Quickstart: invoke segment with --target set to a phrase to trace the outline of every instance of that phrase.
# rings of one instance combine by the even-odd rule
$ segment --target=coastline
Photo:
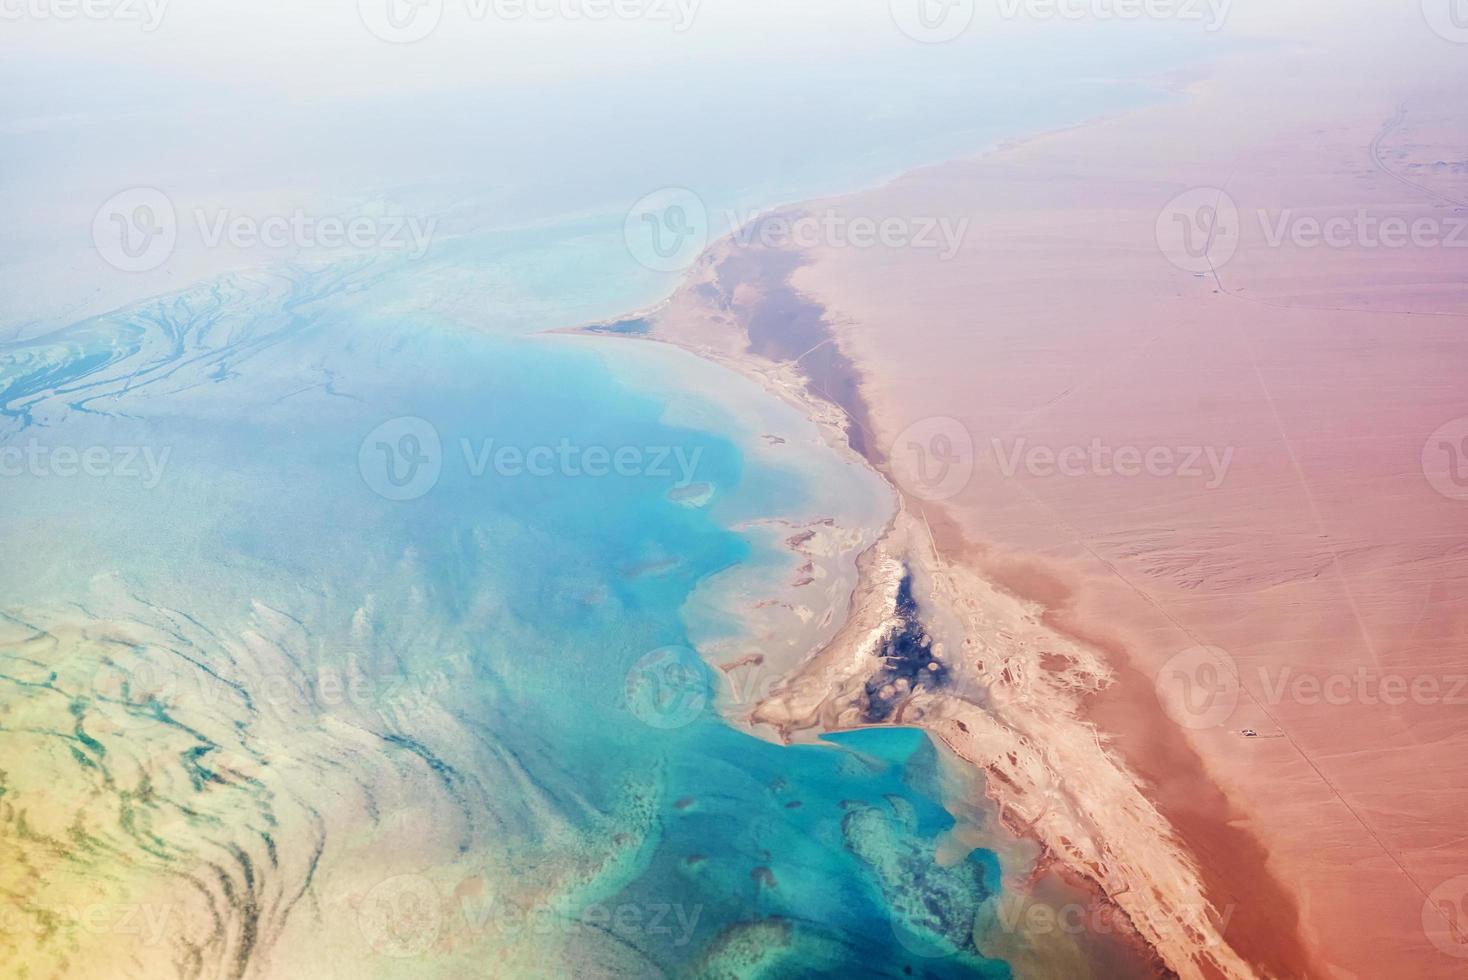
[[[1368,704],[1265,707],[1269,695],[1243,675],[1447,669],[1462,608],[1449,583],[1465,574],[1449,512],[1403,469],[1435,426],[1465,410],[1443,370],[1414,349],[1464,350],[1447,328],[1468,309],[1450,253],[1281,250],[1248,230],[1226,272],[1189,276],[1163,260],[1153,227],[1167,201],[1190,187],[1228,187],[1243,212],[1356,206],[1432,218],[1464,189],[1450,141],[1457,125],[1428,51],[1392,91],[1362,79],[1333,89],[1328,65],[1397,66],[1391,38],[1420,49],[1415,23],[1390,22],[1371,51],[1349,33],[1314,39],[1299,57],[1321,69],[1300,105],[1259,118],[1277,83],[1268,53],[1244,52],[1187,84],[1184,99],[1006,143],[977,157],[923,168],[882,187],[765,212],[760,223],[822,208],[848,215],[972,214],[984,227],[952,265],[909,251],[761,246],[759,233],[710,245],[673,296],[653,308],[577,332],[670,343],[739,371],[818,421],[834,451],[863,459],[900,495],[897,513],[869,553],[843,630],[741,719],[756,735],[797,741],[866,724],[867,680],[879,672],[902,568],[910,572],[953,685],[910,693],[893,721],[921,727],[981,774],[1010,834],[1040,843],[1050,864],[1078,886],[1094,888],[1129,919],[1137,943],[1178,976],[1297,977],[1399,969],[1446,978],[1455,965],[1424,925],[1430,887],[1464,868],[1451,835],[1394,819],[1395,785],[1447,826],[1463,799],[1433,778],[1431,745],[1457,731],[1443,709],[1383,714]],[[956,417],[971,434],[1024,434],[1082,444],[1096,434],[1133,444],[1241,446],[1229,484],[1205,498],[1184,481],[1046,483],[1001,475],[980,448],[971,485],[941,501],[914,495],[883,450],[924,420]],[[1226,724],[1181,722],[1161,697],[1169,659],[1200,645],[1233,651],[1244,689]],[[852,384],[825,384],[797,350],[752,349],[748,325],[770,315],[819,322]],[[1354,464],[1334,449],[1350,421],[1382,442]],[[1443,375],[1409,417],[1385,393]],[[1374,392],[1326,380],[1356,371],[1362,349],[1373,351]],[[1398,181],[1394,167],[1438,189],[1425,203]],[[1371,501],[1393,512],[1399,543],[1385,532]],[[1425,764],[1403,768],[1397,750]]]
[[[976,11],[896,0],[866,8],[722,4],[667,30],[655,15],[544,18],[479,44],[459,10],[411,44],[320,12],[180,12],[138,58],[126,24],[50,32],[15,77],[35,95],[0,120],[21,142],[5,189],[16,213],[0,348],[9,422],[0,436],[13,545],[0,621],[0,825],[0,960],[25,977],[656,976],[728,980],[841,975],[1007,980],[1464,980],[1468,938],[1468,191],[1468,23],[1443,24],[1445,0],[1337,5],[1205,0],[1210,19],[1192,24],[1179,5]],[[945,42],[926,23],[956,13],[976,19]],[[292,37],[263,63],[249,39]],[[331,226],[377,230],[333,247]]]
[[[983,773],[1011,831],[1044,844],[1057,866],[1106,893],[1170,970],[1182,976],[1313,976],[1367,969],[1454,975],[1428,923],[1427,890],[1462,868],[1462,847],[1445,831],[1464,796],[1434,777],[1432,746],[1459,733],[1442,709],[1393,712],[1299,701],[1268,710],[1268,693],[1247,683],[1226,724],[1180,722],[1161,700],[1168,659],[1203,644],[1233,649],[1242,674],[1450,668],[1464,553],[1447,509],[1411,471],[1425,434],[1464,408],[1442,366],[1410,347],[1463,351],[1447,328],[1468,309],[1447,253],[1283,250],[1247,235],[1226,274],[1183,274],[1163,260],[1152,227],[1169,198],[1190,187],[1222,186],[1258,210],[1358,206],[1431,217],[1463,184],[1450,141],[1457,118],[1441,99],[1443,59],[1425,56],[1396,91],[1373,89],[1370,71],[1337,91],[1323,67],[1355,60],[1383,71],[1398,57],[1387,37],[1420,47],[1416,24],[1393,22],[1369,52],[1352,36],[1320,38],[1300,56],[1321,69],[1306,105],[1257,121],[1277,82],[1258,52],[1243,54],[1189,89],[1186,104],[1142,109],[919,171],[885,188],[821,200],[851,213],[914,214],[954,206],[990,219],[981,243],[954,268],[920,257],[821,246],[729,265],[775,272],[719,277],[734,240],[711,245],[675,296],[652,310],[580,331],[668,342],[730,366],[811,413],[838,452],[858,453],[903,496],[897,516],[867,556],[847,626],[745,719],[754,731],[794,740],[862,724],[863,681],[879,668],[875,648],[889,632],[898,567],[909,569],[926,599],[934,642],[990,696],[979,705],[949,691],[918,691],[899,717],[926,730]],[[1041,433],[1082,443],[1097,431],[1157,446],[1179,439],[1245,447],[1226,492],[1205,498],[1180,480],[1118,490],[1084,480],[1059,487],[982,470],[955,500],[925,501],[907,490],[880,448],[923,419],[961,415],[971,433],[1008,433],[1061,405],[1060,419]],[[854,413],[789,362],[750,352],[747,325],[772,293],[782,313],[794,295],[821,319],[850,366],[862,404]],[[1379,432],[1386,394],[1422,379],[1435,394]],[[1354,466],[1334,448],[1352,421],[1382,442]],[[1367,350],[1377,389],[1329,383]],[[1437,816],[1434,824],[1395,820],[1395,786]],[[1442,187],[1427,204],[1403,194],[1395,166]],[[1379,145],[1407,114],[1408,128],[1385,165]],[[1372,501],[1394,515],[1398,539],[1377,532]],[[1119,398],[1086,384],[1096,375],[1119,375]],[[874,420],[854,445],[845,426],[852,416]],[[1341,134],[1332,142],[1303,137],[1314,125]],[[1193,149],[1179,162],[1166,156],[1181,141]]]
[[[926,508],[903,489],[874,441],[853,437],[865,405],[830,396],[798,366],[800,359],[777,359],[745,349],[748,322],[733,294],[754,290],[758,309],[775,293],[775,305],[785,308],[795,267],[784,252],[771,264],[743,261],[724,301],[709,304],[707,287],[736,245],[731,235],[707,249],[679,291],[654,307],[611,321],[569,328],[558,333],[670,344],[739,373],[812,419],[834,452],[863,462],[887,484],[897,502],[890,519],[858,559],[858,576],[847,615],[830,641],[809,647],[811,653],[736,722],[759,737],[814,743],[823,735],[889,724],[921,728],[983,779],[999,820],[1015,842],[1035,841],[1045,850],[1017,895],[1006,895],[1000,902],[1031,901],[1028,886],[1053,869],[1063,907],[1086,901],[1092,921],[1105,920],[1141,962],[1152,961],[1155,975],[1248,977],[1254,975],[1223,939],[1217,915],[1189,857],[1176,845],[1164,846],[1161,858],[1136,856],[1171,836],[1166,823],[1141,793],[1137,779],[1106,751],[1083,713],[1080,694],[1096,693],[1110,681],[1110,668],[1077,643],[1056,654],[1069,638],[1051,628],[1040,605],[946,559],[929,524]],[[934,655],[961,673],[962,687],[990,695],[983,704],[943,691],[908,688],[889,721],[863,718],[864,687],[882,668],[881,645],[899,626],[893,610],[905,578],[922,589],[923,628],[932,634]],[[1024,960],[1035,975],[1065,975],[1073,950],[1027,935],[998,907],[983,912],[974,937],[1004,958]],[[1057,777],[1047,757],[1061,744],[1066,767],[1089,773],[1083,789]],[[1003,638],[978,647],[987,660],[969,674],[976,636]],[[1056,672],[1053,659],[1064,656],[1069,667]],[[792,212],[776,208],[760,220]],[[834,330],[825,343],[838,344]]]

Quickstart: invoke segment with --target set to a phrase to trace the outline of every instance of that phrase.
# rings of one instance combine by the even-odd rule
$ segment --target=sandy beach
[[[738,366],[807,408],[904,491],[901,513],[867,556],[851,618],[836,638],[749,715],[755,731],[786,738],[869,723],[877,700],[899,702],[882,720],[923,726],[982,769],[1011,829],[1038,840],[1058,866],[1104,890],[1170,970],[1182,976],[1459,976],[1467,951],[1451,917],[1454,879],[1468,871],[1459,822],[1468,792],[1459,758],[1467,736],[1462,685],[1468,536],[1445,448],[1462,436],[1468,295],[1460,227],[1468,217],[1468,149],[1460,99],[1468,58],[1426,28],[1416,10],[1372,14],[1308,37],[1275,37],[1184,80],[1170,104],[1007,146],[980,159],[926,169],[871,191],[765,217],[790,223],[715,244],[669,304],[639,319],[638,332]],[[946,682],[873,691],[903,574],[909,574]],[[815,215],[828,228],[858,219],[968,223],[959,250],[794,244],[788,228]],[[796,323],[794,347],[775,344],[778,321]]]

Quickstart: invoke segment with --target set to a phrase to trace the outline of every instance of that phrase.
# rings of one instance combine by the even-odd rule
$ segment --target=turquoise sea
[[[120,860],[150,882],[185,881],[211,851],[234,854],[239,882],[209,891],[242,932],[222,937],[216,955],[258,957],[292,936],[293,919],[330,914],[330,897],[299,898],[348,855],[374,855],[373,827],[395,822],[386,799],[413,799],[414,843],[405,862],[376,854],[391,915],[357,922],[384,975],[425,975],[451,930],[495,928],[586,969],[636,961],[635,974],[900,976],[917,962],[930,975],[1006,975],[1005,966],[962,953],[977,905],[997,883],[997,865],[982,851],[952,869],[933,864],[934,841],[953,821],[938,803],[935,748],[913,731],[864,732],[834,739],[830,747],[779,747],[733,730],[713,711],[714,677],[687,650],[686,604],[696,585],[735,563],[782,563],[727,526],[762,515],[817,513],[817,494],[798,466],[755,468],[728,437],[667,422],[694,393],[628,390],[604,363],[610,357],[649,360],[620,370],[686,371],[686,381],[718,383],[717,369],[642,345],[486,337],[421,316],[371,316],[374,272],[333,271],[219,283],[4,350],[8,445],[146,447],[166,463],[154,487],[124,473],[80,480],[31,473],[7,486],[8,507],[65,530],[51,551],[21,550],[6,561],[8,710],[50,699],[70,705],[47,725],[57,743],[31,778],[88,788],[75,813],[97,851],[77,872],[103,874]],[[635,448],[648,473],[474,474],[470,462],[490,438],[532,446]],[[432,424],[437,483],[404,501],[371,463],[370,432],[403,416]],[[453,911],[454,889],[487,869],[486,886],[505,894],[484,921],[436,922],[423,948],[395,909],[433,881],[432,901]],[[72,626],[106,638],[43,668],[32,638]],[[665,448],[713,491],[702,507],[677,499],[686,470],[652,461]],[[840,492],[880,513],[882,488],[853,470]],[[591,907],[649,920],[600,930],[582,920]],[[541,874],[554,886],[522,906],[514,881]],[[684,915],[678,932],[647,931],[663,906]],[[92,793],[128,798],[116,823]],[[136,828],[170,823],[164,846]],[[668,648],[679,673],[646,656]],[[245,902],[244,882],[270,902]],[[40,791],[21,774],[15,793]]]
[[[753,92],[717,126],[687,92],[672,96],[668,115],[690,127],[656,135],[653,173],[619,153],[587,155],[566,130],[508,158],[519,197],[454,168],[442,187],[397,186],[395,200],[431,202],[447,231],[426,256],[297,257],[183,282],[73,320],[56,295],[12,296],[0,346],[0,434],[7,555],[0,567],[0,835],[7,847],[0,953],[77,975],[282,976],[1009,977],[969,937],[976,911],[1001,885],[998,858],[982,849],[943,867],[934,857],[953,821],[944,758],[922,734],[904,730],[863,731],[790,748],[748,736],[719,717],[720,677],[692,651],[713,639],[758,650],[718,583],[788,580],[793,560],[767,529],[831,517],[874,530],[886,516],[887,491],[874,476],[834,458],[811,458],[815,429],[748,383],[675,350],[542,332],[656,299],[674,280],[633,264],[621,240],[621,215],[650,184],[695,184],[715,207],[765,206],[874,179],[894,170],[1158,96],[1142,84],[1086,88],[1055,78],[1012,114],[965,119],[930,99],[983,75],[955,63],[903,95],[853,76],[814,86],[810,111],[766,120],[789,138],[780,153],[731,154],[727,139],[770,102]],[[17,155],[3,195],[14,202],[64,143],[52,128]],[[502,123],[509,109],[465,97],[467,116]],[[363,128],[367,108],[334,112],[326,128]],[[875,109],[849,111],[852,89],[882,94]],[[279,125],[307,128],[316,117],[293,103]],[[77,93],[51,87],[40,102],[49,113]],[[415,162],[395,155],[382,181],[401,180]],[[631,81],[606,97],[648,105]],[[123,910],[140,908],[152,928],[125,928]],[[669,164],[668,145],[709,149]],[[3,274],[24,279],[24,261],[10,252]],[[828,127],[812,141],[798,134],[818,115]],[[541,154],[556,161],[548,178],[532,172]],[[153,102],[140,131],[165,125]],[[144,166],[130,143],[119,166]],[[793,451],[769,451],[777,430]]]

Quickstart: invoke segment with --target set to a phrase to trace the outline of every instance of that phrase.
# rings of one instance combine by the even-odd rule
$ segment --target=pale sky
[[[881,51],[913,43],[895,29],[889,0],[417,0],[442,5],[437,30],[418,43],[397,45],[380,42],[365,28],[357,0],[0,0],[0,48],[13,57],[74,57],[148,67],[163,72],[358,94],[382,87],[454,88],[471,82],[571,78],[639,72],[685,61],[786,61],[836,52]],[[1114,4],[1157,3],[1208,18],[1222,14],[1224,34],[1320,36],[1343,30],[1419,31],[1422,0],[956,0],[975,5],[973,23],[955,45],[1035,31],[1085,31],[1089,17],[1073,22],[1045,14],[1047,2],[1061,10],[1109,10]],[[585,3],[612,3],[647,12],[640,18],[610,16],[601,20],[515,15],[517,3],[542,12]],[[122,20],[59,19],[25,13],[69,2],[120,6],[128,12]],[[412,0],[360,0],[366,9]],[[138,20],[160,17],[158,29],[145,33]],[[495,16],[493,4],[509,4],[510,18]]]

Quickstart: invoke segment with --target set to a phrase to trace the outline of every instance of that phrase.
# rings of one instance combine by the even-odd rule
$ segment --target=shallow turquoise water
[[[0,351],[0,447],[46,460],[2,480],[7,550],[0,574],[0,718],[7,751],[7,801],[32,792],[75,802],[74,851],[76,888],[127,872],[156,887],[202,890],[238,924],[200,954],[264,971],[264,956],[332,940],[328,954],[273,965],[306,977],[350,961],[352,975],[474,976],[488,954],[527,942],[547,955],[534,975],[1007,976],[967,944],[974,910],[999,880],[992,854],[939,870],[933,847],[952,821],[939,804],[936,749],[916,732],[871,730],[797,748],[767,744],[726,726],[711,707],[714,677],[685,648],[743,627],[737,616],[689,600],[735,564],[784,581],[789,561],[744,521],[819,517],[831,499],[862,519],[879,519],[885,501],[872,481],[758,453],[757,391],[711,398],[729,380],[681,355],[636,344],[533,337],[538,330],[620,313],[663,294],[677,277],[638,266],[621,237],[627,207],[658,186],[689,185],[717,216],[859,185],[1016,134],[1155,101],[1158,91],[1110,78],[1189,64],[1204,46],[1154,48],[1143,33],[1116,48],[978,38],[970,48],[899,48],[890,54],[649,65],[588,91],[553,85],[320,97],[129,69],[98,78],[79,62],[34,57],[10,69],[27,98],[0,112],[0,129],[21,133],[0,188],[8,213],[34,216],[1,245]],[[92,208],[122,183],[159,184],[185,204],[260,184],[261,177],[333,214],[385,201],[443,218],[439,240],[417,266],[364,260],[239,275],[188,287],[187,248],[153,278],[113,277],[87,249]],[[641,464],[623,476],[474,472],[495,450],[561,446],[634,450]],[[72,653],[26,639],[60,627],[92,629],[117,642]],[[164,290],[171,295],[72,324],[68,311]],[[104,474],[76,476],[57,451],[104,450]],[[483,877],[493,915],[460,906],[457,888]],[[403,912],[401,888],[427,890],[431,929]],[[29,782],[9,764],[9,744],[29,725],[26,747]],[[411,487],[431,433],[431,487]],[[364,911],[386,885],[386,925]],[[361,681],[343,698],[337,678]]]
[[[176,623],[178,610],[209,634],[193,654],[252,696],[233,732],[242,746],[321,714],[350,719],[437,815],[419,864],[469,873],[482,853],[519,876],[578,868],[553,905],[527,911],[505,897],[495,914],[557,920],[554,942],[597,967],[609,931],[585,925],[586,908],[678,909],[684,925],[673,931],[610,928],[620,963],[631,948],[652,971],[794,976],[1007,975],[1004,966],[963,951],[975,908],[997,881],[997,866],[982,852],[950,870],[932,864],[934,841],[953,822],[936,801],[935,749],[916,732],[876,731],[843,736],[827,746],[776,747],[729,728],[712,708],[713,679],[694,657],[666,676],[645,665],[648,652],[688,644],[685,605],[697,584],[736,562],[779,563],[780,556],[726,527],[749,516],[811,513],[817,491],[798,468],[758,465],[726,436],[668,423],[698,399],[626,389],[602,358],[650,359],[639,371],[713,370],[639,344],[496,338],[417,317],[371,314],[377,271],[338,271],[201,289],[32,342],[0,348],[7,446],[139,445],[168,460],[156,480],[27,473],[7,482],[7,508],[21,545],[0,572],[7,613],[37,624],[75,617]],[[414,500],[385,500],[378,475],[361,464],[364,437],[399,416],[428,421],[442,444],[437,482]],[[470,469],[488,438],[517,446],[633,447],[652,472],[536,476]],[[204,762],[234,747],[188,719],[206,705],[189,681],[157,697],[137,691],[124,700],[134,747],[167,725],[195,733]],[[323,665],[414,680],[435,706],[381,690],[342,711],[311,680]],[[280,613],[282,664],[267,672],[224,658],[232,637],[262,630],[252,601]],[[289,879],[292,851],[307,846],[277,801],[269,857],[253,873]],[[346,768],[363,786],[379,779],[328,740],[301,752],[326,786]],[[311,816],[325,827],[312,841],[329,864],[340,830],[316,806]],[[713,491],[701,508],[669,497],[690,475]],[[737,939],[752,922],[768,962],[744,962]],[[281,706],[267,681],[304,678],[306,694]],[[196,779],[167,802],[226,792]],[[435,952],[383,961],[432,973]],[[226,842],[246,828],[195,825],[192,832]],[[392,822],[381,807],[350,816],[363,825]],[[650,465],[658,451],[696,467]],[[855,481],[841,492],[875,495],[877,486]],[[188,873],[182,861],[158,873]]]

